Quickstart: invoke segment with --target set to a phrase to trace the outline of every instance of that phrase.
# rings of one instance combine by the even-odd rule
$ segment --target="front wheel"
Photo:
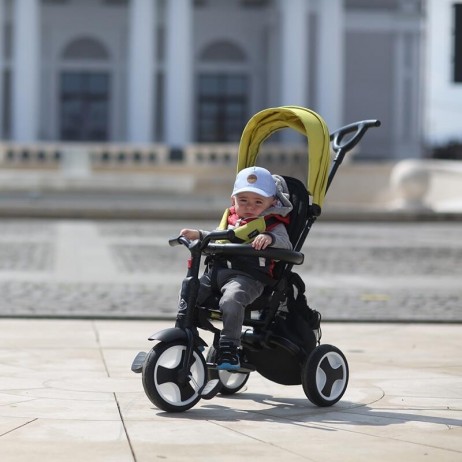
[[[349,373],[348,363],[343,353],[337,347],[326,344],[317,346],[308,357],[302,369],[302,383],[304,391],[309,400],[315,405],[324,407],[333,405],[341,399],[348,385]]]
[[[146,394],[153,404],[160,409],[169,412],[183,412],[193,407],[201,398],[200,393],[204,386],[207,378],[206,366],[204,358],[198,349],[194,347],[192,361],[184,379],[182,380],[181,369],[187,346],[184,340],[179,340],[167,343],[161,342],[154,346],[148,354],[144,362],[142,373],[142,382]]]
[[[224,395],[231,395],[237,392],[243,388],[247,381],[250,375],[250,372],[231,372],[224,370],[218,370],[218,376],[221,386],[221,387],[219,392]],[[215,348],[211,346],[208,351],[207,356],[207,363],[216,363],[216,355],[217,353]],[[213,378],[211,375],[209,379]]]

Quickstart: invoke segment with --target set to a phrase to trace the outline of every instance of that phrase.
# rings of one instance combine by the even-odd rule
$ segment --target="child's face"
[[[253,192],[243,192],[231,197],[234,205],[236,214],[241,218],[247,218],[259,216],[263,212],[275,203],[275,197],[265,197]]]

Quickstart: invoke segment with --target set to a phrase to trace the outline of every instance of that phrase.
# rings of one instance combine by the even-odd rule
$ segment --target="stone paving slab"
[[[318,408],[308,401],[301,386],[281,386],[253,373],[244,389],[232,396],[218,396],[209,401],[200,401],[193,409],[181,414],[169,414],[155,408],[144,393],[140,376],[130,372],[131,361],[139,350],[148,350],[152,344],[146,340],[152,332],[172,326],[170,321],[0,319],[0,449],[2,462],[42,461],[143,462],[162,460],[195,462],[249,460],[308,462],[387,462],[391,460],[455,462],[462,459],[462,366],[459,353],[462,328],[459,324],[407,324],[327,323],[323,330],[323,342],[334,344],[344,352],[349,363],[350,379],[346,393],[340,402],[330,408]]]
[[[176,314],[177,294],[186,270],[187,250],[181,247],[171,248],[166,242],[187,224],[207,229],[213,228],[216,223],[211,221],[188,222],[165,220],[87,220],[5,219],[0,222],[0,317],[70,317],[101,318],[172,319]],[[363,321],[462,322],[462,222],[370,223],[337,223],[318,220],[304,244],[305,263],[297,269],[307,285],[309,303],[323,314],[323,320]]]

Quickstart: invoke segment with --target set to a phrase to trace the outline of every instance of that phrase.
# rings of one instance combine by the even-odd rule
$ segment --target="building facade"
[[[295,105],[310,107],[323,116],[331,130],[356,120],[378,118],[383,126],[366,137],[357,156],[366,159],[396,159],[420,156],[429,120],[424,106],[435,102],[426,92],[425,0],[0,0],[0,139],[16,142],[52,141],[97,141],[139,143],[164,143],[175,149],[199,142],[237,142],[247,120],[258,111],[270,106]],[[450,0],[432,1],[431,15],[441,7],[451,9]]]
[[[456,142],[462,146],[462,1],[446,0],[429,0],[427,8],[426,35],[426,74],[425,78],[426,86],[425,98],[426,118],[424,125],[424,132],[429,143],[439,145]]]

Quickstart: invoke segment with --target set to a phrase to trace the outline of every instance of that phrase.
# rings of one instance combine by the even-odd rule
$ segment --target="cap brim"
[[[261,189],[253,187],[246,187],[235,190],[232,194],[233,196],[244,192],[252,192],[264,197],[271,197],[275,196],[276,192],[276,190],[274,194],[269,194]]]

